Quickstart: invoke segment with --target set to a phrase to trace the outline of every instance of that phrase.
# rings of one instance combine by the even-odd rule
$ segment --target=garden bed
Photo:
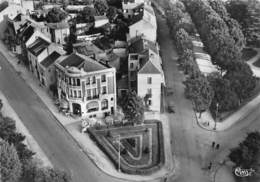
[[[112,127],[106,128],[102,127],[97,129],[98,128],[89,128],[88,132],[90,136],[97,144],[104,153],[108,156],[117,169],[119,166],[119,147],[120,149],[120,168],[122,172],[130,174],[150,174],[160,169],[163,165],[165,161],[164,152],[163,135],[162,126],[161,122],[153,120],[143,122],[145,124],[132,126]],[[119,145],[119,134],[120,136],[120,148]]]

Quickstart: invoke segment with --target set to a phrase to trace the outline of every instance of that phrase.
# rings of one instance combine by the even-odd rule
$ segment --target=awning
[[[99,106],[98,102],[94,101],[87,104],[87,109],[89,109],[98,108]]]

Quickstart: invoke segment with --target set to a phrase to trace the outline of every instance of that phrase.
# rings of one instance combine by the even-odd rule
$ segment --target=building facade
[[[58,92],[58,96],[61,103],[65,103],[69,113],[80,116],[89,118],[94,117],[102,118],[108,115],[114,114],[117,106],[116,95],[116,72],[115,68],[111,68],[96,61],[89,57],[76,53],[70,54],[72,55],[62,57],[55,63],[56,67],[57,82]]]

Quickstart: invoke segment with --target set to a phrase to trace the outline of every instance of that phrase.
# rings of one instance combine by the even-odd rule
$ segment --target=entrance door
[[[81,105],[76,103],[75,103],[72,104],[73,110],[73,114],[76,115],[81,116]]]

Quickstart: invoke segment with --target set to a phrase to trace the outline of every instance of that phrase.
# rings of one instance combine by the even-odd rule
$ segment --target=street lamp
[[[216,106],[216,111],[215,115],[216,117],[214,121],[216,122],[214,122],[214,126],[213,130],[216,130],[216,127],[218,116],[219,103],[217,101]]]

